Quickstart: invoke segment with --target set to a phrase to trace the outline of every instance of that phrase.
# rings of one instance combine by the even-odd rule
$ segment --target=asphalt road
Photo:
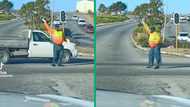
[[[49,59],[42,59],[16,58],[11,59],[6,66],[8,75],[0,75],[0,91],[4,92],[8,92],[21,93],[33,95],[40,94],[55,94],[74,97],[86,100],[93,100],[93,59],[89,57],[78,57],[74,59],[72,59],[70,63],[64,64],[64,66],[58,67],[52,67],[51,64],[51,60]],[[15,35],[19,34],[28,27],[24,26],[24,21],[20,20],[13,20],[13,21],[2,23],[0,23],[0,35]],[[70,27],[78,27],[72,22],[68,22],[72,24],[71,25]],[[76,32],[80,33],[80,29],[79,31],[75,30]],[[80,28],[75,28],[78,29]]]
[[[190,70],[190,59],[188,58],[173,56],[166,55],[162,55],[162,63],[161,68],[157,70],[145,68],[147,64],[147,55],[148,53],[138,49],[134,47],[130,37],[133,31],[137,24],[135,20],[129,20],[131,21],[116,24],[99,27],[97,29],[97,58],[97,80],[96,78],[97,86],[97,90],[106,90],[120,92],[136,94],[147,95],[170,95],[184,97],[190,97],[189,91],[185,91],[190,88],[188,85],[190,82],[189,78]],[[113,96],[108,96],[111,98],[115,99],[115,103],[119,101]],[[100,98],[98,91],[97,93],[97,102]]]
[[[91,47],[91,48],[93,47],[93,43],[94,39],[93,33],[86,33],[84,29],[84,27],[78,25],[77,22],[72,20],[72,16],[76,14],[74,13],[67,13],[67,16],[69,20],[67,21],[66,22],[65,27],[71,29],[69,30],[73,33],[71,34],[74,40],[75,39],[79,44],[77,45],[84,47]]]

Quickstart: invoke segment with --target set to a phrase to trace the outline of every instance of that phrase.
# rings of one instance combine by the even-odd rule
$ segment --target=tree
[[[120,15],[121,13],[121,12],[126,10],[127,9],[127,5],[124,3],[120,1],[117,2],[112,4],[109,8],[111,12],[115,12],[117,15],[119,11]]]
[[[4,0],[0,2],[0,10],[3,10],[8,12],[12,9],[13,5],[13,3],[8,0]]]
[[[35,1],[29,2],[25,4],[23,4],[23,5],[19,11],[20,15],[24,17],[26,17],[26,19],[30,19],[31,23],[30,21],[29,26],[33,25],[33,23],[36,28],[40,28],[40,26],[41,22],[40,17],[43,16],[47,18],[51,17],[50,16],[50,9],[48,5],[49,4],[49,0],[37,0]]]
[[[25,4],[23,4],[23,5],[19,11],[20,15],[25,16],[23,17],[28,17],[33,13],[31,13],[33,9],[34,12],[35,8],[34,9],[35,2],[31,1],[33,2],[29,2]]]
[[[150,3],[145,3],[140,5],[135,8],[133,13],[136,15],[140,16],[140,18],[144,18],[148,19],[146,21],[149,25],[150,26],[157,26],[159,30],[160,30],[163,25],[164,21],[164,12],[163,14],[162,8],[163,4],[161,0],[150,0]]]
[[[141,16],[139,17],[143,17],[147,15],[149,8],[149,4],[147,3],[143,3],[145,4],[140,4],[142,5],[138,6],[135,8],[133,13],[136,15]]]
[[[99,8],[98,9],[99,12],[101,13],[105,13],[107,11],[107,7],[103,4],[100,4]]]
[[[109,8],[110,11],[113,12],[117,13],[118,9],[117,4],[115,3],[113,3]]]
[[[127,5],[124,3],[120,1],[119,1],[116,3],[118,7],[118,10],[121,14],[121,11],[125,11],[127,9]]]

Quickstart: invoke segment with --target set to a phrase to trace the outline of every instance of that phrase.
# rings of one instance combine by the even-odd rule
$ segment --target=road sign
[[[174,16],[174,23],[177,24],[179,23],[180,17],[178,13],[175,13]]]
[[[61,11],[60,14],[60,19],[61,21],[65,21],[65,16],[66,18],[65,13],[65,11]]]

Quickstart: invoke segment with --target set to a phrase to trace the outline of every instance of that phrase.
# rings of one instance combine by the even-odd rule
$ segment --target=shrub
[[[142,46],[143,47],[148,47],[148,35],[147,35],[144,33],[135,33],[137,34],[133,35],[134,39],[137,43],[137,44]]]

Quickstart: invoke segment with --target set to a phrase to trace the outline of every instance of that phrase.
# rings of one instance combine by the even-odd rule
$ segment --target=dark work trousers
[[[154,59],[156,59],[156,66],[159,66],[161,62],[161,56],[160,49],[160,45],[159,45],[154,48],[150,48],[149,53],[149,65],[152,66],[154,65]]]
[[[53,49],[53,64],[61,65],[62,64],[62,60],[64,53],[64,46],[62,45],[58,45],[54,44]]]

